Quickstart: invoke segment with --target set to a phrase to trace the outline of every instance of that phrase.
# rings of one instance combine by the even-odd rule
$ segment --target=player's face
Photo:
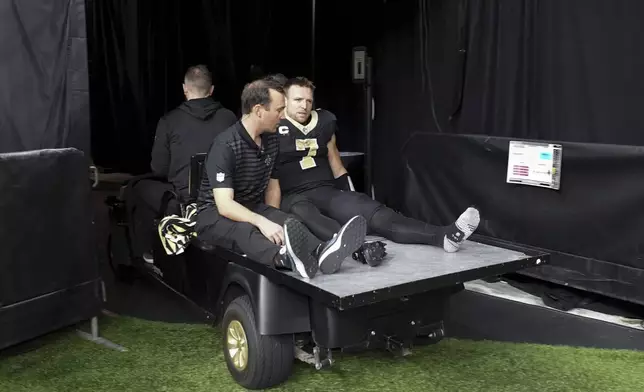
[[[263,128],[271,132],[276,132],[278,126],[280,121],[284,116],[285,102],[285,98],[283,94],[278,92],[274,90],[270,90],[271,102],[267,110],[262,111],[262,118]]]
[[[287,96],[287,101],[286,112],[289,117],[301,123],[306,123],[310,116],[312,110],[313,98],[313,93],[311,88],[294,85],[288,89]]]

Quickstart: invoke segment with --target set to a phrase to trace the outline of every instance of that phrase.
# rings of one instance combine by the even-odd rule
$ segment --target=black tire
[[[293,335],[281,335],[263,336],[258,333],[255,322],[254,311],[248,295],[243,295],[234,299],[227,308],[222,321],[223,335],[222,339],[224,355],[229,371],[236,382],[247,389],[260,389],[269,388],[281,384],[289,378],[292,372],[294,360],[294,348]],[[236,322],[240,323],[246,336],[247,348],[247,363],[243,369],[238,369],[233,363],[228,346],[228,330],[232,323],[235,326]]]

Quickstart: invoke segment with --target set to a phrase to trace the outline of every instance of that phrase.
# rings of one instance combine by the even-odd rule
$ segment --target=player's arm
[[[334,177],[336,181],[336,187],[344,190],[348,190],[355,191],[354,187],[348,172],[344,166],[342,162],[339,150],[336,144],[336,137],[334,133],[327,145],[329,163]]]
[[[231,148],[224,143],[213,142],[206,161],[206,172],[213,190],[214,199],[219,213],[222,216],[237,222],[246,222],[258,227],[263,217],[251,211],[234,200],[234,192],[233,183],[235,163],[235,157]]]
[[[341,156],[336,144],[336,137],[334,133],[327,145],[329,163],[335,179],[337,179],[343,175],[348,173],[341,160]]]

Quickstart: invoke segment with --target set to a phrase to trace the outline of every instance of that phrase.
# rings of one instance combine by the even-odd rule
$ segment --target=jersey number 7
[[[304,151],[308,150],[307,156],[303,157],[300,161],[301,170],[305,170],[316,167],[316,163],[313,157],[317,155],[317,151],[319,148],[317,141],[314,137],[313,139],[296,139],[296,151]]]

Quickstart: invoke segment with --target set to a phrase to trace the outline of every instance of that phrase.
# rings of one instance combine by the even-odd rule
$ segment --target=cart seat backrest
[[[201,180],[203,173],[205,160],[207,155],[206,153],[202,153],[191,156],[191,159],[189,177],[189,196],[192,201],[197,200],[201,184]]]

